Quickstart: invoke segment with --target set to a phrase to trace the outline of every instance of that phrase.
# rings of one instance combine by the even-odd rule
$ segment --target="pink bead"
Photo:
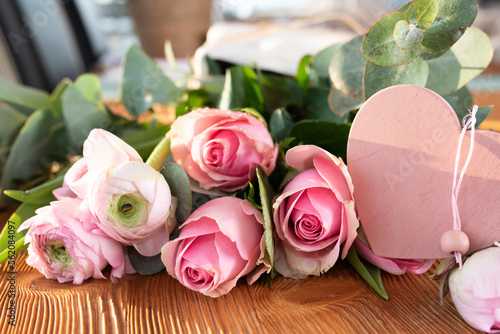
[[[466,234],[459,230],[449,230],[444,233],[441,238],[441,248],[444,253],[452,255],[455,252],[459,252],[463,254],[467,253],[469,249],[469,240]]]

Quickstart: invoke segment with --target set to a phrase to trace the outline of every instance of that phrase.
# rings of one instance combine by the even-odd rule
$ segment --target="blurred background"
[[[293,75],[298,61],[304,54],[314,54],[325,47],[338,42],[350,40],[354,35],[363,33],[379,18],[405,4],[405,0],[159,0],[2,0],[0,14],[0,75],[13,81],[51,91],[63,77],[73,79],[82,73],[90,71],[100,74],[106,98],[117,94],[118,81],[121,76],[120,66],[127,49],[131,44],[138,44],[168,72],[194,72],[199,74],[204,72],[203,56],[208,54],[213,58],[231,63],[251,64],[256,63],[263,69]],[[489,34],[496,50],[500,48],[500,0],[482,0],[475,24]],[[473,82],[470,88],[473,92],[500,90],[500,82],[493,74],[500,65],[500,52],[496,52],[491,68],[486,74]],[[165,40],[170,40],[172,48],[166,50],[170,57],[170,64],[165,57]]]

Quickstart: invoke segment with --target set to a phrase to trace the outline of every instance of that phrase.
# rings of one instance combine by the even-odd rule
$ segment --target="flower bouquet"
[[[396,275],[425,273],[436,259],[393,258],[376,255],[363,228],[363,217],[358,213],[356,188],[345,160],[350,128],[358,111],[370,98],[386,88],[402,84],[426,87],[445,98],[461,119],[473,103],[465,84],[487,68],[493,53],[489,38],[480,30],[471,26],[477,14],[477,4],[471,0],[416,0],[377,21],[366,34],[302,59],[295,77],[287,77],[244,66],[232,66],[223,71],[219,63],[207,58],[213,75],[189,80],[197,86],[176,86],[138,47],[131,47],[125,56],[121,100],[103,103],[98,77],[85,73],[74,82],[64,79],[52,94],[0,80],[0,99],[6,105],[0,112],[8,122],[2,136],[2,171],[3,206],[13,199],[22,202],[1,234],[0,262],[14,260],[15,253],[28,248],[28,263],[50,279],[79,284],[90,278],[104,278],[103,269],[111,267],[110,279],[115,282],[126,274],[152,275],[165,270],[185,287],[215,298],[229,292],[243,276],[249,284],[270,283],[277,274],[296,279],[323,274],[345,259],[382,298],[388,298],[381,279],[380,270]],[[441,279],[443,294],[449,291],[460,315],[472,326],[487,332],[500,332],[498,275],[500,248],[493,245],[471,255],[464,249],[465,265],[451,257],[441,262],[433,278]],[[492,107],[474,108],[477,124],[487,116]]]

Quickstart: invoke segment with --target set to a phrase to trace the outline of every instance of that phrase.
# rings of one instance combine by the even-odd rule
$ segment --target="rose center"
[[[217,142],[211,142],[206,144],[203,150],[203,154],[205,162],[209,165],[214,166],[212,167],[217,167],[221,166],[223,162],[224,152],[225,148],[224,147],[221,143]]]
[[[316,215],[308,214],[304,214],[300,219],[296,221],[294,225],[295,233],[300,240],[307,242],[315,241],[319,239],[323,232],[323,228],[321,222]]]
[[[213,277],[210,273],[205,270],[199,268],[188,267],[186,270],[187,277],[189,278],[190,282],[196,286],[200,287],[210,283],[213,281]]]

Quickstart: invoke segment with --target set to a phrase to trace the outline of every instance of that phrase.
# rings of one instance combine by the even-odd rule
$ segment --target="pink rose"
[[[130,161],[143,161],[137,151],[118,137],[111,133],[101,129],[93,129],[85,141],[83,147],[83,157],[79,160],[69,169],[65,175],[63,187],[55,190],[54,194],[58,200],[67,197],[74,197],[85,198],[87,190],[90,180],[97,171],[106,166],[111,165],[116,165]]]
[[[29,244],[27,264],[37,269],[49,279],[57,279],[60,283],[72,281],[76,284],[80,284],[85,280],[91,277],[96,278],[105,278],[102,274],[102,270],[109,264],[113,267],[110,278],[114,281],[122,276],[125,268],[123,246],[99,230],[94,220],[83,221],[75,217],[74,213],[78,210],[81,201],[73,198],[60,201],[53,202],[48,206],[38,209],[35,216],[26,221],[21,225],[20,230],[29,228],[24,241]]]
[[[143,256],[153,256],[160,253],[162,247],[169,239],[169,234],[175,227],[175,221],[168,219],[172,200],[170,189],[164,177],[157,171],[147,164],[135,161],[131,161],[114,166],[110,165],[106,168],[101,168],[95,175],[88,186],[88,194],[83,204],[88,206],[88,210],[81,211],[82,216],[89,212],[96,218],[98,227],[112,238],[126,245],[133,245]]]
[[[286,163],[300,172],[285,188],[280,196],[275,198],[273,206],[276,231],[279,241],[275,258],[275,269],[286,277],[302,278],[308,275],[319,275],[325,272],[334,265],[339,256],[341,243],[343,247],[342,257],[345,257],[357,234],[356,230],[359,225],[354,206],[352,182],[345,165],[343,161],[317,146],[309,145],[293,147],[286,154]]]
[[[199,182],[201,188],[207,189],[216,188],[223,191],[231,192],[246,187],[250,180],[254,179],[256,166],[260,166],[267,176],[274,170],[278,151],[278,145],[274,143],[265,125],[255,117],[244,112],[226,111],[206,108],[195,110],[178,118],[172,125],[170,132],[171,140],[171,151],[175,162],[182,166],[189,176]]]
[[[263,238],[264,231],[262,214],[250,202],[233,197],[222,197],[210,201],[195,210],[181,227],[181,231],[178,238],[167,243],[162,250],[162,260],[166,267],[167,272],[186,287],[212,297],[217,297],[227,293],[235,286],[238,279],[247,274],[257,266],[262,252]]]
[[[475,328],[488,333],[500,333],[500,247],[491,247],[475,253],[467,259],[461,269],[456,269],[450,274],[449,281],[450,294],[457,310],[465,321],[470,325]]]
[[[358,237],[355,241],[355,246],[359,256],[363,258],[374,265],[387,272],[394,275],[401,275],[406,273],[417,274],[421,274],[428,271],[435,261],[432,259],[428,260],[418,259],[396,259],[380,257],[374,254],[368,245]]]

